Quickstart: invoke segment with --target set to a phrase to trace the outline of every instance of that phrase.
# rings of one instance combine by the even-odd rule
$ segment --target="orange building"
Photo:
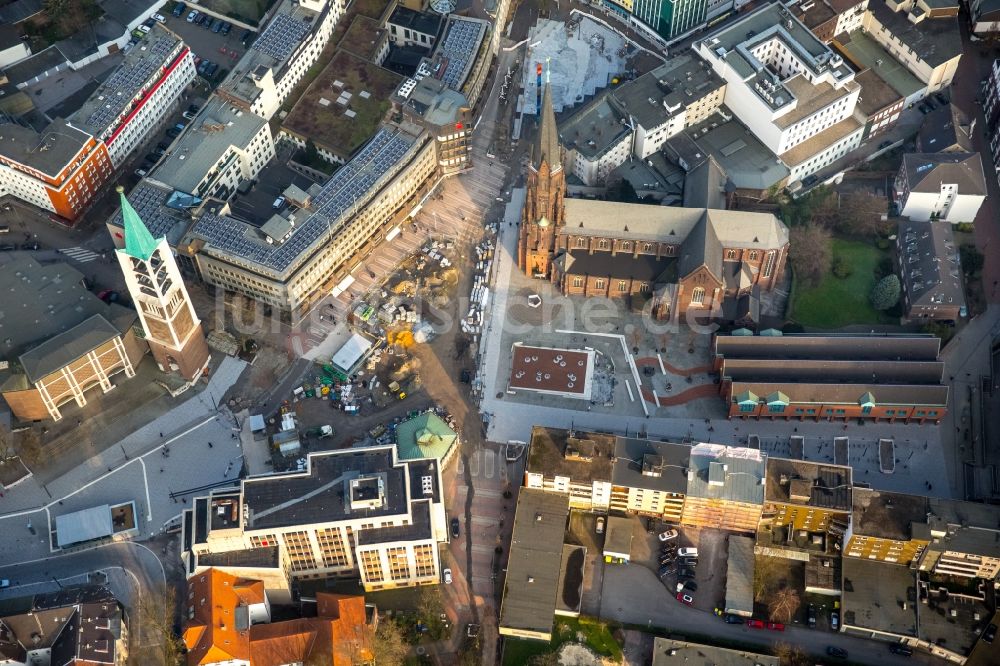
[[[206,666],[212,664],[248,664],[252,666],[273,666],[296,663],[320,663],[332,666],[352,666],[374,661],[370,640],[377,624],[377,613],[373,605],[366,605],[363,597],[323,593],[316,594],[316,615],[271,623],[271,608],[262,581],[239,577],[213,568],[189,579],[184,611],[186,617],[183,638],[187,651],[187,663],[192,666]]]
[[[90,134],[73,126],[63,119],[56,119],[42,132],[11,123],[0,125],[0,188],[5,192],[72,221],[76,220],[112,175],[113,167],[106,146]]]

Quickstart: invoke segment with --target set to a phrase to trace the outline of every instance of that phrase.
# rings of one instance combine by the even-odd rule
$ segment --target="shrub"
[[[870,298],[872,305],[876,310],[883,311],[888,310],[898,303],[901,293],[901,285],[898,276],[891,274],[886,276],[877,282],[871,293]]]
[[[876,246],[881,250],[885,250],[889,249],[890,245],[890,241],[885,238],[879,238],[876,242]]]
[[[832,261],[831,270],[834,276],[841,279],[845,279],[851,275],[853,271],[851,264],[842,255],[835,255]]]
[[[974,230],[974,224],[970,222],[962,222],[955,225],[955,230],[959,232],[968,233],[972,233]]]
[[[875,272],[876,279],[881,279],[891,274],[895,274],[895,265],[891,256],[883,256],[880,260]]]

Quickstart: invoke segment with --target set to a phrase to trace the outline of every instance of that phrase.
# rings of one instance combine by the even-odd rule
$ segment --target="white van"
[[[678,549],[677,553],[678,557],[691,557],[698,558],[698,552],[697,548],[691,547],[687,547]]]

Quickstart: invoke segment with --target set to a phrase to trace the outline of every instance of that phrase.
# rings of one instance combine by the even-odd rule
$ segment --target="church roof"
[[[547,162],[552,172],[562,167],[561,156],[561,146],[551,98],[551,85],[546,83],[544,91],[539,130],[534,143],[532,154],[532,165],[537,171],[543,162]]]
[[[122,251],[135,258],[146,262],[155,250],[158,243],[152,236],[149,231],[127,199],[124,193],[124,189],[120,185],[117,189],[120,196],[122,216],[124,225],[125,247]]]

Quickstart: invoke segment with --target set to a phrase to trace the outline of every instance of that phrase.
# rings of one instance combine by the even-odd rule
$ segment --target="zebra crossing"
[[[74,247],[70,248],[62,248],[57,251],[80,263],[87,263],[99,259],[100,257],[97,253],[82,247]]]

